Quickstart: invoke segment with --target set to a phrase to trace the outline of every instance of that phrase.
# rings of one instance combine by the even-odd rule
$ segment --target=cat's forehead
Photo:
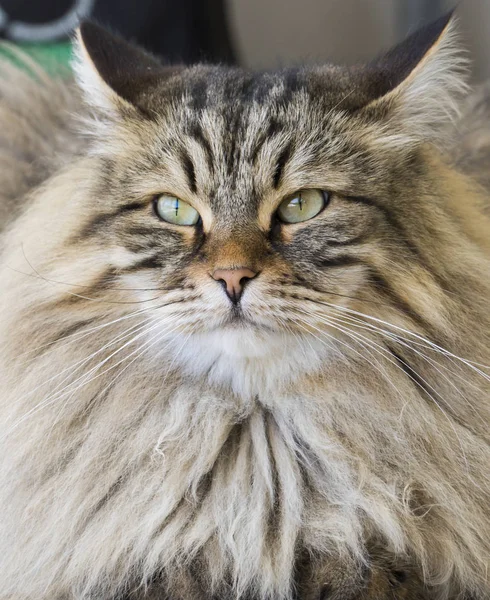
[[[329,143],[336,138],[335,146],[336,160],[341,159],[344,149],[349,151],[338,137],[353,129],[349,117],[366,102],[366,91],[359,78],[350,70],[332,66],[292,68],[276,71],[252,72],[242,69],[200,65],[185,69],[162,85],[152,97],[152,110],[174,150],[180,145],[186,146],[191,157],[195,150],[204,156],[200,158],[209,163],[212,155],[217,172],[241,169],[248,164],[260,175],[271,161],[276,164],[301,152],[304,158],[328,151]]]
[[[229,68],[201,65],[189,68],[183,69],[171,80],[162,85],[161,100],[164,104],[169,94],[175,102],[186,102],[196,111],[211,110],[225,108],[231,110],[241,108],[269,109],[270,112],[283,110],[292,105],[318,103],[327,108],[333,108],[337,103],[345,101],[345,109],[359,102],[359,92],[356,88],[355,81],[351,71],[334,66],[289,68],[285,69],[254,72],[239,68]]]
[[[352,109],[356,91],[342,69],[333,67],[290,69],[272,72],[253,73],[241,69],[201,66],[183,69],[153,88],[145,98],[147,116],[135,123],[132,116],[124,133],[128,159],[123,178],[136,194],[151,187],[208,206],[216,218],[244,223],[256,218],[260,211],[299,189],[333,187],[347,189],[352,176],[359,177],[363,173],[361,137],[353,134],[353,125],[346,115]],[[128,144],[127,130],[131,132],[130,139],[135,143]],[[348,106],[339,106],[344,99]]]
[[[185,173],[187,186],[213,207],[217,216],[225,210],[227,219],[231,210],[237,219],[240,213],[249,217],[255,213],[265,192],[280,184],[281,173],[290,161],[297,145],[296,138],[300,128],[302,137],[306,137],[308,128],[314,125],[303,117],[309,113],[310,98],[305,77],[296,72],[251,74],[244,71],[232,69],[226,71],[203,68],[196,68],[183,75],[173,91],[173,99],[169,117],[172,122],[171,144],[180,169]]]

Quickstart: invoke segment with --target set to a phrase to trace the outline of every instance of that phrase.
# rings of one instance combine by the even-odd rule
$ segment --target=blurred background
[[[200,60],[240,64],[255,68],[293,65],[305,62],[329,62],[349,64],[368,60],[418,27],[454,7],[456,0],[0,0],[0,35],[22,45],[45,61],[67,61],[69,54],[69,35],[80,17],[91,17],[165,58],[169,62],[194,62]],[[474,80],[490,79],[490,0],[462,0],[457,10],[460,19],[462,35],[474,61]]]
[[[363,0],[229,0],[230,23],[237,51],[245,64],[256,67],[268,66],[280,63],[288,64],[300,61],[325,61],[350,64],[371,59],[382,50],[401,40],[408,33],[425,23],[456,7],[463,38],[472,55],[474,62],[474,76],[479,80],[490,76],[490,0]]]

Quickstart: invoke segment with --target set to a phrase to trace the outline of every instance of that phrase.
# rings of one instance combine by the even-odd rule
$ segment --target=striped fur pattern
[[[0,146],[2,203],[0,325],[0,599],[5,600],[235,600],[488,599],[490,550],[489,251],[485,188],[456,165],[456,142],[448,125],[465,93],[464,66],[451,23],[445,23],[413,67],[395,61],[403,78],[383,80],[386,60],[362,69],[315,67],[254,74],[239,69],[205,66],[160,71],[150,56],[144,76],[113,78],[100,64],[100,55],[81,35],[77,73],[79,83],[52,81],[38,71],[29,78],[3,62],[0,89]],[[329,191],[329,204],[316,218],[299,224],[282,225],[274,215],[287,194],[306,187]],[[151,205],[155,195],[172,192],[196,208],[202,217],[197,227],[179,227],[158,220]],[[232,308],[221,286],[208,275],[213,269],[251,266],[259,275],[247,284],[239,308]],[[480,160],[478,167],[488,177],[490,164]]]

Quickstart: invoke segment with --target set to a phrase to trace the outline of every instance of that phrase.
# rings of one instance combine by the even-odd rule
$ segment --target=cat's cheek
[[[109,250],[107,255],[107,259],[110,264],[117,269],[124,271],[130,268],[135,262],[137,258],[133,252],[127,248],[123,246],[117,246]]]

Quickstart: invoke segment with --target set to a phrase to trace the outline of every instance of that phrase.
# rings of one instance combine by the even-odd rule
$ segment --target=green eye
[[[189,204],[173,196],[162,194],[155,199],[154,204],[154,210],[158,217],[164,221],[177,225],[188,226],[196,225],[200,217],[199,213]]]
[[[277,211],[277,214],[280,220],[285,223],[297,223],[306,221],[318,215],[328,202],[328,193],[324,191],[315,189],[307,189],[295,193],[284,200],[280,205]]]

